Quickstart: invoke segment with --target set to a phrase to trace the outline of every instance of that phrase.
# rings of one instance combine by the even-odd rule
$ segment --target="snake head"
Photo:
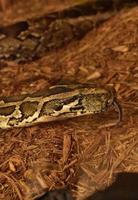
[[[82,103],[87,111],[87,112],[92,113],[96,113],[107,110],[107,109],[113,105],[116,109],[119,115],[118,119],[119,123],[122,119],[122,111],[121,107],[118,102],[117,100],[117,96],[116,91],[114,88],[115,87],[108,86],[104,87],[100,86],[90,87],[88,90],[88,92],[86,96],[85,94],[82,100]]]

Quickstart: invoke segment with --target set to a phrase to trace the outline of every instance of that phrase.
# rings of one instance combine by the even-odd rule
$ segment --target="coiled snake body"
[[[107,108],[114,104],[118,109],[121,119],[121,112],[120,107],[116,100],[116,95],[114,89],[110,87],[106,87],[84,84],[79,84],[75,85],[60,85],[54,86],[45,91],[38,92],[33,94],[28,94],[16,97],[17,96],[11,97],[0,97],[0,128],[22,127],[27,126],[31,126],[38,123],[42,122],[46,122],[64,119],[85,115],[97,113],[107,110]]]

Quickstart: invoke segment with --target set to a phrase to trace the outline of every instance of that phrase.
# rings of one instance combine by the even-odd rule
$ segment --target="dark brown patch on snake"
[[[64,106],[65,105],[70,104],[71,103],[78,99],[79,102],[80,96],[81,95],[75,95],[75,96],[67,98],[68,99],[63,99]]]
[[[10,96],[4,97],[0,97],[0,101],[3,101],[5,103],[15,102],[24,100],[27,96],[28,98],[28,95],[22,95],[18,96]]]
[[[58,111],[62,109],[63,105],[62,101],[57,99],[49,101],[45,103],[44,103],[40,113],[40,116],[46,115],[50,115],[54,113],[56,111]]]
[[[5,116],[11,115],[14,111],[16,106],[9,106],[5,107],[1,107],[0,110],[0,115]]]
[[[27,101],[29,102],[23,102],[20,106],[20,110],[22,114],[23,118],[24,120],[24,118],[28,118],[28,117],[33,115],[37,110],[38,102],[34,101],[35,102],[31,102]]]

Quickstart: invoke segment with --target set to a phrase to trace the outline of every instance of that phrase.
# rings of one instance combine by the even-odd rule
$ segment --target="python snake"
[[[28,94],[19,96],[4,97],[0,97],[0,128],[4,129],[14,127],[20,127],[31,126],[42,122],[46,122],[59,120],[76,117],[84,115],[88,115],[97,113],[101,113],[102,111],[106,111],[111,105],[115,105],[118,110],[119,114],[119,120],[121,120],[121,109],[116,99],[116,93],[113,87],[106,86],[106,87],[89,84],[79,84],[73,85],[61,85],[53,86],[46,90],[32,94]]]

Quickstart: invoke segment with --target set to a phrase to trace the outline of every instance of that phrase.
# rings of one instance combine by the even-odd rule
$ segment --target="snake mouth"
[[[116,98],[112,101],[114,102],[112,103],[116,110],[117,110],[118,114],[118,122],[116,123],[120,123],[122,120],[122,109]]]

